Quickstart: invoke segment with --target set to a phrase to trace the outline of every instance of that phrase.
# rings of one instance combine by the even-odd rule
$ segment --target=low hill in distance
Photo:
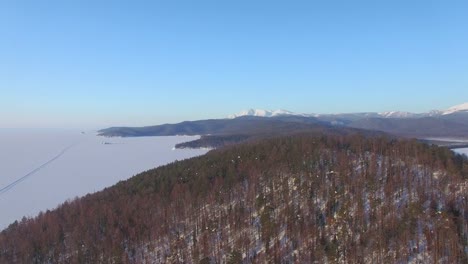
[[[217,119],[193,121],[187,121],[175,124],[168,124],[144,127],[114,127],[100,130],[99,135],[111,137],[116,136],[127,137],[150,136],[187,135],[201,135],[201,139],[176,145],[177,148],[198,148],[202,147],[211,148],[216,148],[222,146],[246,141],[272,137],[272,136],[287,135],[307,132],[312,133],[337,134],[359,133],[372,135],[384,133],[363,130],[358,128],[351,128],[337,127],[324,122],[320,121],[313,117],[291,116],[280,116],[270,118],[245,116],[232,119]]]

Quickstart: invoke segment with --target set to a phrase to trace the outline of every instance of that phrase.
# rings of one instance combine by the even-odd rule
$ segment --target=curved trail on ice
[[[70,145],[63,149],[60,153],[41,165],[25,175],[12,182],[4,187],[0,189],[0,196],[2,195],[13,188],[20,183],[39,171],[53,162],[59,158],[66,153],[72,147],[77,143]]]

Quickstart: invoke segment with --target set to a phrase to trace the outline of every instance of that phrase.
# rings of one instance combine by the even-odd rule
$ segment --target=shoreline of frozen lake
[[[22,130],[0,129],[0,191],[0,208],[2,212],[0,219],[0,231],[16,220],[20,220],[23,216],[34,217],[41,211],[53,209],[67,200],[98,191],[127,179],[139,173],[177,160],[181,160],[205,154],[209,150],[203,149],[173,149],[175,144],[197,139],[197,136],[130,137],[125,138],[115,137],[111,138],[98,136],[94,133],[82,133],[78,131],[52,130]]]

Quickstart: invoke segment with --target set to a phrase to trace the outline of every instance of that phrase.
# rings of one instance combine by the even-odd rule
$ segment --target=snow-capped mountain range
[[[353,113],[355,114],[364,115],[369,117],[392,118],[414,118],[427,117],[440,116],[458,113],[468,113],[468,102],[466,103],[460,104],[449,108],[445,110],[435,110],[425,113],[413,113],[409,112],[395,111],[375,113]],[[319,117],[322,116],[337,116],[342,114],[313,114],[297,113],[286,110],[279,109],[279,110],[248,109],[235,114],[229,116],[231,119],[244,116],[266,117],[289,116]]]
[[[262,133],[275,133],[285,134],[295,131],[307,131],[307,129],[328,129],[332,126],[337,129],[357,129],[361,131],[373,131],[377,133],[383,132],[394,135],[416,138],[456,138],[468,140],[468,102],[442,110],[436,110],[425,113],[394,112],[375,112],[328,114],[310,114],[296,113],[285,110],[278,110],[274,111],[250,109],[231,116],[229,118],[187,121],[181,123],[139,127],[113,127],[100,130],[99,134],[103,136],[118,136],[122,137],[135,136],[198,135],[228,135],[227,142],[250,135]],[[260,117],[258,118],[240,118],[242,117]]]
[[[249,110],[244,110],[236,114],[230,115],[229,118],[235,118],[243,116],[267,117],[284,116],[290,115],[297,116],[310,116],[306,114],[301,114],[285,110],[280,109],[278,110],[272,110],[252,109],[247,109]]]

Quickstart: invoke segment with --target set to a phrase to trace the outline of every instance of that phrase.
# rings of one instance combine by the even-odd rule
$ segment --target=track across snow
[[[70,199],[99,191],[120,181],[125,180],[143,171],[183,159],[205,154],[207,150],[178,149],[172,150],[175,144],[199,139],[198,136],[137,137],[133,138],[105,138],[90,132],[84,134],[74,130],[0,130],[0,231],[16,220],[21,221],[22,217],[34,217],[42,211],[51,210]]]
[[[36,173],[56,160],[66,153],[74,144],[72,144],[63,149],[62,151],[51,159],[41,165],[25,175],[12,182],[6,186],[0,189],[0,195],[2,195],[6,192],[13,188],[18,184],[25,180],[29,177]]]

